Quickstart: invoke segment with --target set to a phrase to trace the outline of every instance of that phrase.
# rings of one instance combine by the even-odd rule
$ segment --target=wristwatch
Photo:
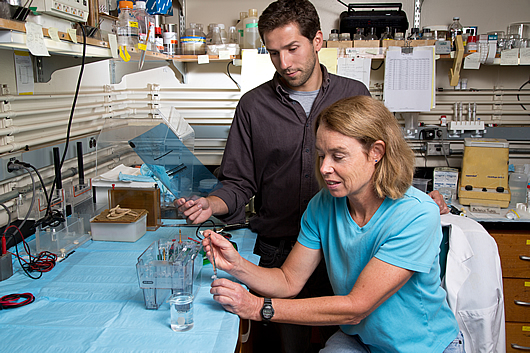
[[[260,312],[262,317],[263,321],[268,322],[273,318],[274,314],[274,310],[272,304],[272,302],[270,298],[264,298],[264,303],[262,308]]]

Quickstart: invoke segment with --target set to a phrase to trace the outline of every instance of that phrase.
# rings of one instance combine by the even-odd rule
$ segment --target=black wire
[[[231,80],[235,83],[239,90],[240,89],[241,91],[241,88],[237,81],[235,81],[235,79],[231,76],[229,68],[232,63],[232,61],[230,61],[229,63],[228,61],[227,68],[227,74]]]
[[[30,293],[24,293],[20,294],[11,294],[3,296],[0,299],[0,309],[4,309],[15,308],[21,307],[31,303],[35,300],[35,297]],[[25,300],[20,302],[18,300],[22,298],[25,298]]]
[[[201,240],[203,240],[203,238],[199,235],[199,231],[200,229],[205,223],[210,222],[212,223],[213,229],[215,233],[215,222],[212,221],[214,220],[209,219],[203,222],[197,227],[196,232],[196,237]]]
[[[85,64],[86,52],[86,39],[87,39],[85,27],[79,22],[83,35],[83,50],[82,61],[75,93],[74,98],[71,109],[68,125],[65,146],[58,170],[61,170],[65,160],[69,144],[72,122],[77,100],[79,94],[80,86],[83,74]],[[57,183],[58,175],[56,175],[50,192],[50,196],[48,200],[47,210],[45,218],[48,219],[42,224],[47,224],[61,222],[61,217],[57,216],[61,213],[59,211],[55,211],[55,215],[51,209],[51,201],[53,197],[53,194],[56,183]]]
[[[376,68],[371,67],[371,70],[375,71],[380,69],[384,63],[384,60],[382,60],[379,66]]]
[[[523,84],[519,89],[520,92],[524,86],[530,83],[530,80],[529,80],[524,83]],[[525,106],[522,104],[520,104],[523,109],[526,110],[527,110]],[[518,93],[517,96],[517,100],[520,101],[520,98]]]

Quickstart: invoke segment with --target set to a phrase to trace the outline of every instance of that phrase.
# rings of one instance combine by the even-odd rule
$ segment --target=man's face
[[[277,71],[285,81],[290,88],[301,91],[309,91],[318,90],[321,85],[320,66],[319,68],[317,53],[320,49],[322,45],[322,34],[319,30],[312,42],[300,33],[298,26],[295,24],[289,24],[264,34],[265,45],[270,54],[271,60]]]

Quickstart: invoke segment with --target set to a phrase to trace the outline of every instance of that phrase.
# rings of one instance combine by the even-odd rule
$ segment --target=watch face
[[[271,305],[265,305],[262,310],[262,314],[265,319],[271,319],[274,314],[274,311]]]

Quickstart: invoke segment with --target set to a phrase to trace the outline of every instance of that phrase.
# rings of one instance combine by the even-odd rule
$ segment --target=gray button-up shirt
[[[301,217],[309,201],[318,191],[319,187],[315,174],[315,138],[312,124],[320,112],[333,103],[343,98],[359,95],[371,95],[362,82],[328,73],[322,64],[323,83],[308,117],[298,102],[291,99],[280,82],[280,76],[276,73],[273,79],[244,94],[238,103],[227,141],[219,175],[223,187],[210,194],[221,198],[228,205],[229,215],[220,218],[227,222],[241,221],[244,216],[244,207],[254,194],[256,215],[250,219],[250,226],[260,237],[271,238],[290,238],[295,240],[299,233]]]

